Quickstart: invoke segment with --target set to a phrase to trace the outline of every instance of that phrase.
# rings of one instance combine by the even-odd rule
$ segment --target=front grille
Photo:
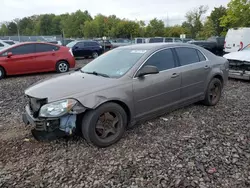
[[[40,108],[47,103],[47,99],[39,99],[31,97],[29,97],[29,108],[30,106],[31,115],[35,118],[37,118],[38,117]]]

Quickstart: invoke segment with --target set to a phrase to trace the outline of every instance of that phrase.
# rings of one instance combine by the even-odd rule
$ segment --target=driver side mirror
[[[156,66],[152,66],[148,65],[143,67],[138,71],[137,76],[138,77],[142,77],[149,74],[158,74],[159,72],[158,68]]]
[[[12,52],[8,52],[7,54],[7,58],[9,58],[13,55]]]

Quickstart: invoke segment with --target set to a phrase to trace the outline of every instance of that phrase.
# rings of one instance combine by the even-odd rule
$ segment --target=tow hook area
[[[60,118],[58,122],[60,122],[58,126],[57,124],[57,129],[54,124],[53,127],[49,127],[53,125],[47,123],[46,128],[47,126],[46,130],[41,130],[37,129],[37,127],[31,131],[32,134],[36,140],[41,141],[52,141],[62,137],[67,136],[73,135],[76,129],[76,115],[74,114],[70,114]],[[52,129],[54,130],[52,131],[51,128]],[[51,130],[51,131],[47,131],[50,130]]]

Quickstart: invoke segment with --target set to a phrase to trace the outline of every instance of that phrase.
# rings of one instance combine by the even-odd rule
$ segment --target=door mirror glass
[[[7,55],[8,59],[9,58],[13,55],[12,52],[8,52]]]
[[[148,65],[143,67],[138,71],[137,76],[139,77],[143,77],[144,75],[153,74],[158,74],[159,72],[158,68],[155,66]]]

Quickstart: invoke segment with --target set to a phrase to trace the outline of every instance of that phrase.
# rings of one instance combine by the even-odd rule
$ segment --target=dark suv
[[[72,52],[75,58],[76,57],[82,57],[86,58],[91,57],[96,58],[100,55],[102,54],[103,50],[102,46],[97,42],[88,40],[90,41],[84,40],[86,41],[73,41],[68,44],[67,43],[67,47],[71,48]]]

